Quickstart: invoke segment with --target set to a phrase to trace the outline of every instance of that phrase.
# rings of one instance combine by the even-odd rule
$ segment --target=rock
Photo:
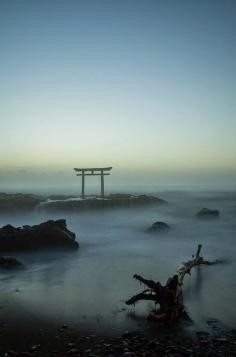
[[[45,200],[45,198],[43,197],[31,194],[26,194],[18,193],[16,194],[0,193],[0,212],[10,212],[27,211],[31,211],[36,208],[37,205]]]
[[[213,339],[217,342],[223,343],[227,343],[228,341],[228,339],[223,337],[221,337]]]
[[[4,357],[9,357],[20,356],[20,353],[17,352],[13,350],[11,350],[7,351],[4,355]]]
[[[41,345],[39,344],[35,345],[32,345],[31,349],[32,351],[36,351],[40,349]]]
[[[61,219],[55,221],[51,220],[37,225],[24,227],[20,228],[16,228],[10,225],[7,225],[1,228],[0,229],[0,251],[4,251],[27,250],[47,247],[60,248],[60,247],[67,248],[71,248],[76,249],[80,246],[75,240],[75,234],[67,229],[66,222],[65,220]]]
[[[48,199],[53,200],[64,200],[74,198],[74,196],[70,195],[56,194],[57,195],[52,195],[47,197]]]
[[[76,347],[76,344],[74,343],[70,343],[72,342],[68,343],[67,344],[68,347],[72,348]]]
[[[158,231],[159,232],[166,231],[170,229],[169,225],[167,223],[159,221],[158,221],[154,223],[153,223],[151,227],[149,227],[147,231],[150,232]]]
[[[202,209],[198,212],[196,216],[200,218],[215,218],[219,217],[220,213],[219,214],[219,210],[215,209],[212,209],[204,208]]]
[[[100,209],[118,207],[127,207],[140,206],[150,204],[160,204],[165,203],[165,201],[157,197],[145,195],[139,195],[137,196],[129,194],[112,194],[103,198],[99,197],[87,197],[83,199],[75,199],[59,200],[43,202],[39,207],[40,210],[45,211],[75,211],[91,209]]]
[[[73,348],[69,350],[68,349],[67,354],[71,355],[75,355],[76,353],[76,356],[79,352],[79,350],[75,348]]]
[[[62,326],[63,329],[68,329],[68,325],[64,324]]]
[[[23,264],[19,261],[16,259],[12,257],[6,257],[0,256],[0,269],[11,269],[22,268],[23,266]]]

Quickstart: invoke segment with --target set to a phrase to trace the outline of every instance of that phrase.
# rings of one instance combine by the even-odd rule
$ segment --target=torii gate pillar
[[[102,169],[101,172],[101,197],[104,197],[104,173]]]
[[[81,192],[81,196],[84,197],[85,193],[85,179],[84,170],[82,173],[82,183]]]

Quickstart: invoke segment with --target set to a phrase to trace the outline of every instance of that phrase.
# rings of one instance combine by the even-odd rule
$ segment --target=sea
[[[147,320],[148,314],[157,307],[151,302],[142,301],[133,306],[126,306],[125,301],[146,288],[132,278],[135,273],[164,284],[182,263],[188,260],[196,252],[198,244],[202,244],[201,255],[208,260],[222,260],[219,264],[209,266],[205,265],[193,268],[190,275],[185,276],[183,287],[183,298],[188,318],[178,322],[178,329],[189,331],[209,331],[220,326],[227,328],[236,328],[236,191],[226,190],[188,189],[176,190],[170,189],[154,190],[146,188],[132,190],[132,187],[125,191],[135,194],[151,194],[163,199],[168,203],[147,205],[141,207],[115,208],[74,212],[49,213],[37,208],[32,213],[4,214],[0,215],[0,226],[7,224],[17,226],[38,224],[49,219],[66,219],[68,229],[74,232],[80,248],[76,251],[58,251],[16,252],[10,254],[24,263],[25,269],[21,271],[0,272],[0,312],[13,306],[15,311],[20,311],[41,321],[48,321],[60,325],[65,324],[81,331],[86,331],[92,334],[118,335],[127,331],[152,331],[153,327]],[[220,217],[215,219],[198,219],[195,214],[204,207],[220,210]],[[147,229],[156,221],[166,222],[171,228],[165,232],[147,233]]]

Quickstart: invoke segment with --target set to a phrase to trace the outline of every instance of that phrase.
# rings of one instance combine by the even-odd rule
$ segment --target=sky
[[[113,166],[113,177],[149,182],[157,180],[214,181],[224,184],[236,182],[236,102],[235,98],[236,68],[236,0],[230,0],[15,0],[0,0],[0,179],[3,183],[38,179],[65,180],[66,175],[74,179],[72,167]]]

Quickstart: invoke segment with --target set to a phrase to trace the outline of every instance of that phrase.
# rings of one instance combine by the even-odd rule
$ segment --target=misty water
[[[95,333],[119,334],[126,330],[147,329],[148,325],[145,318],[154,306],[151,302],[140,302],[134,307],[127,307],[123,301],[144,289],[132,276],[136,273],[164,283],[182,262],[188,260],[196,250],[199,243],[203,244],[202,255],[209,260],[222,259],[225,263],[211,266],[204,266],[193,268],[191,276],[186,276],[184,283],[184,302],[192,322],[184,323],[183,329],[207,330],[211,319],[219,320],[222,325],[230,328],[236,326],[236,290],[235,269],[236,193],[182,192],[162,192],[155,195],[168,201],[166,205],[155,205],[132,208],[94,210],[78,213],[47,214],[39,210],[27,215],[1,215],[0,226],[10,223],[16,226],[37,224],[48,219],[66,218],[68,229],[76,233],[80,247],[79,251],[68,252],[64,251],[56,252],[51,251],[19,253],[10,254],[18,258],[26,265],[27,269],[19,272],[0,272],[0,306],[4,309],[6,302],[16,310],[20,310],[39,319],[72,326]],[[194,215],[203,207],[220,209],[220,219],[200,220]],[[154,221],[164,221],[172,227],[168,232],[152,234],[147,234],[146,230]]]

